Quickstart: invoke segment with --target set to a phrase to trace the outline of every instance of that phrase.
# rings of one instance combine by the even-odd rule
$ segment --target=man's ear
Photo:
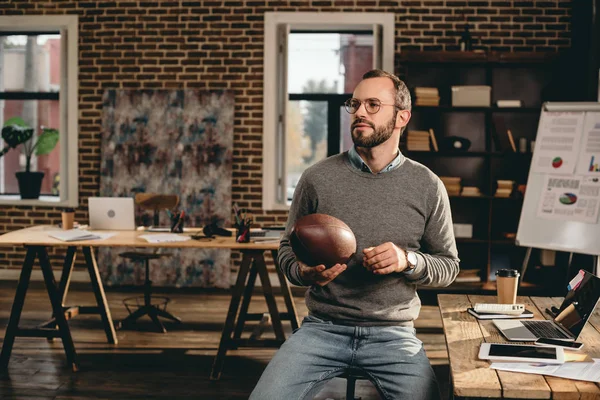
[[[411,117],[411,111],[409,110],[399,110],[397,113],[395,128],[400,128],[405,127],[408,123]]]

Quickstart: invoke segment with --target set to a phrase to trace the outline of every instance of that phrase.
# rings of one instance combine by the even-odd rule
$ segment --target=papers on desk
[[[523,313],[519,315],[499,314],[480,314],[476,312],[473,308],[468,308],[467,311],[478,319],[516,319],[533,318],[533,313],[529,310],[525,309]]]
[[[593,362],[569,362],[558,365],[542,364],[538,363],[534,364],[526,363],[501,363],[495,362],[491,364],[490,368],[505,371],[536,374],[546,375],[570,379],[595,382],[600,384],[600,359],[593,359]]]
[[[166,233],[164,234],[155,234],[141,235],[138,237],[145,240],[149,243],[161,243],[176,242],[180,242],[187,241],[191,239],[191,237],[177,234]]]
[[[80,229],[72,229],[70,230],[59,230],[48,233],[49,236],[66,242],[77,241],[91,240],[106,239],[117,234],[113,232],[92,232]]]

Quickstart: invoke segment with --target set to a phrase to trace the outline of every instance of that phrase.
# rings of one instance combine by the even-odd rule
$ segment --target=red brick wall
[[[235,91],[236,104],[234,138],[233,199],[242,207],[248,208],[260,223],[284,223],[287,213],[279,212],[263,213],[261,209],[262,157],[263,19],[265,11],[342,12],[393,12],[396,16],[396,49],[455,50],[458,36],[465,19],[475,26],[473,32],[478,39],[476,47],[500,51],[522,51],[557,52],[570,46],[570,26],[571,0],[525,1],[483,0],[479,1],[439,0],[389,1],[385,0],[295,1],[215,1],[59,0],[0,0],[0,15],[79,14],[79,68],[79,171],[81,207],[75,218],[86,221],[87,198],[98,194],[99,180],[102,95],[105,89],[171,89],[175,88],[230,89]],[[33,224],[58,223],[60,219],[59,209],[28,207],[0,207],[0,233]],[[24,253],[20,249],[5,248],[0,253],[0,268],[20,267]]]

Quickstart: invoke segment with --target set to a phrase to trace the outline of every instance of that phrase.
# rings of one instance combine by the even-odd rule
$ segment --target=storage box
[[[453,227],[455,238],[472,238],[473,234],[473,228],[472,224],[467,224],[455,223],[454,222]]]
[[[464,106],[487,107],[491,105],[491,86],[452,86],[451,90],[452,92],[452,106]]]

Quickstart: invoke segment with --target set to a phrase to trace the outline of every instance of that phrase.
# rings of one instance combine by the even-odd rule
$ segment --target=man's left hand
[[[391,242],[387,242],[378,246],[367,248],[363,250],[363,266],[368,270],[375,274],[379,274],[381,275],[404,271],[407,267],[406,253],[401,249]]]

